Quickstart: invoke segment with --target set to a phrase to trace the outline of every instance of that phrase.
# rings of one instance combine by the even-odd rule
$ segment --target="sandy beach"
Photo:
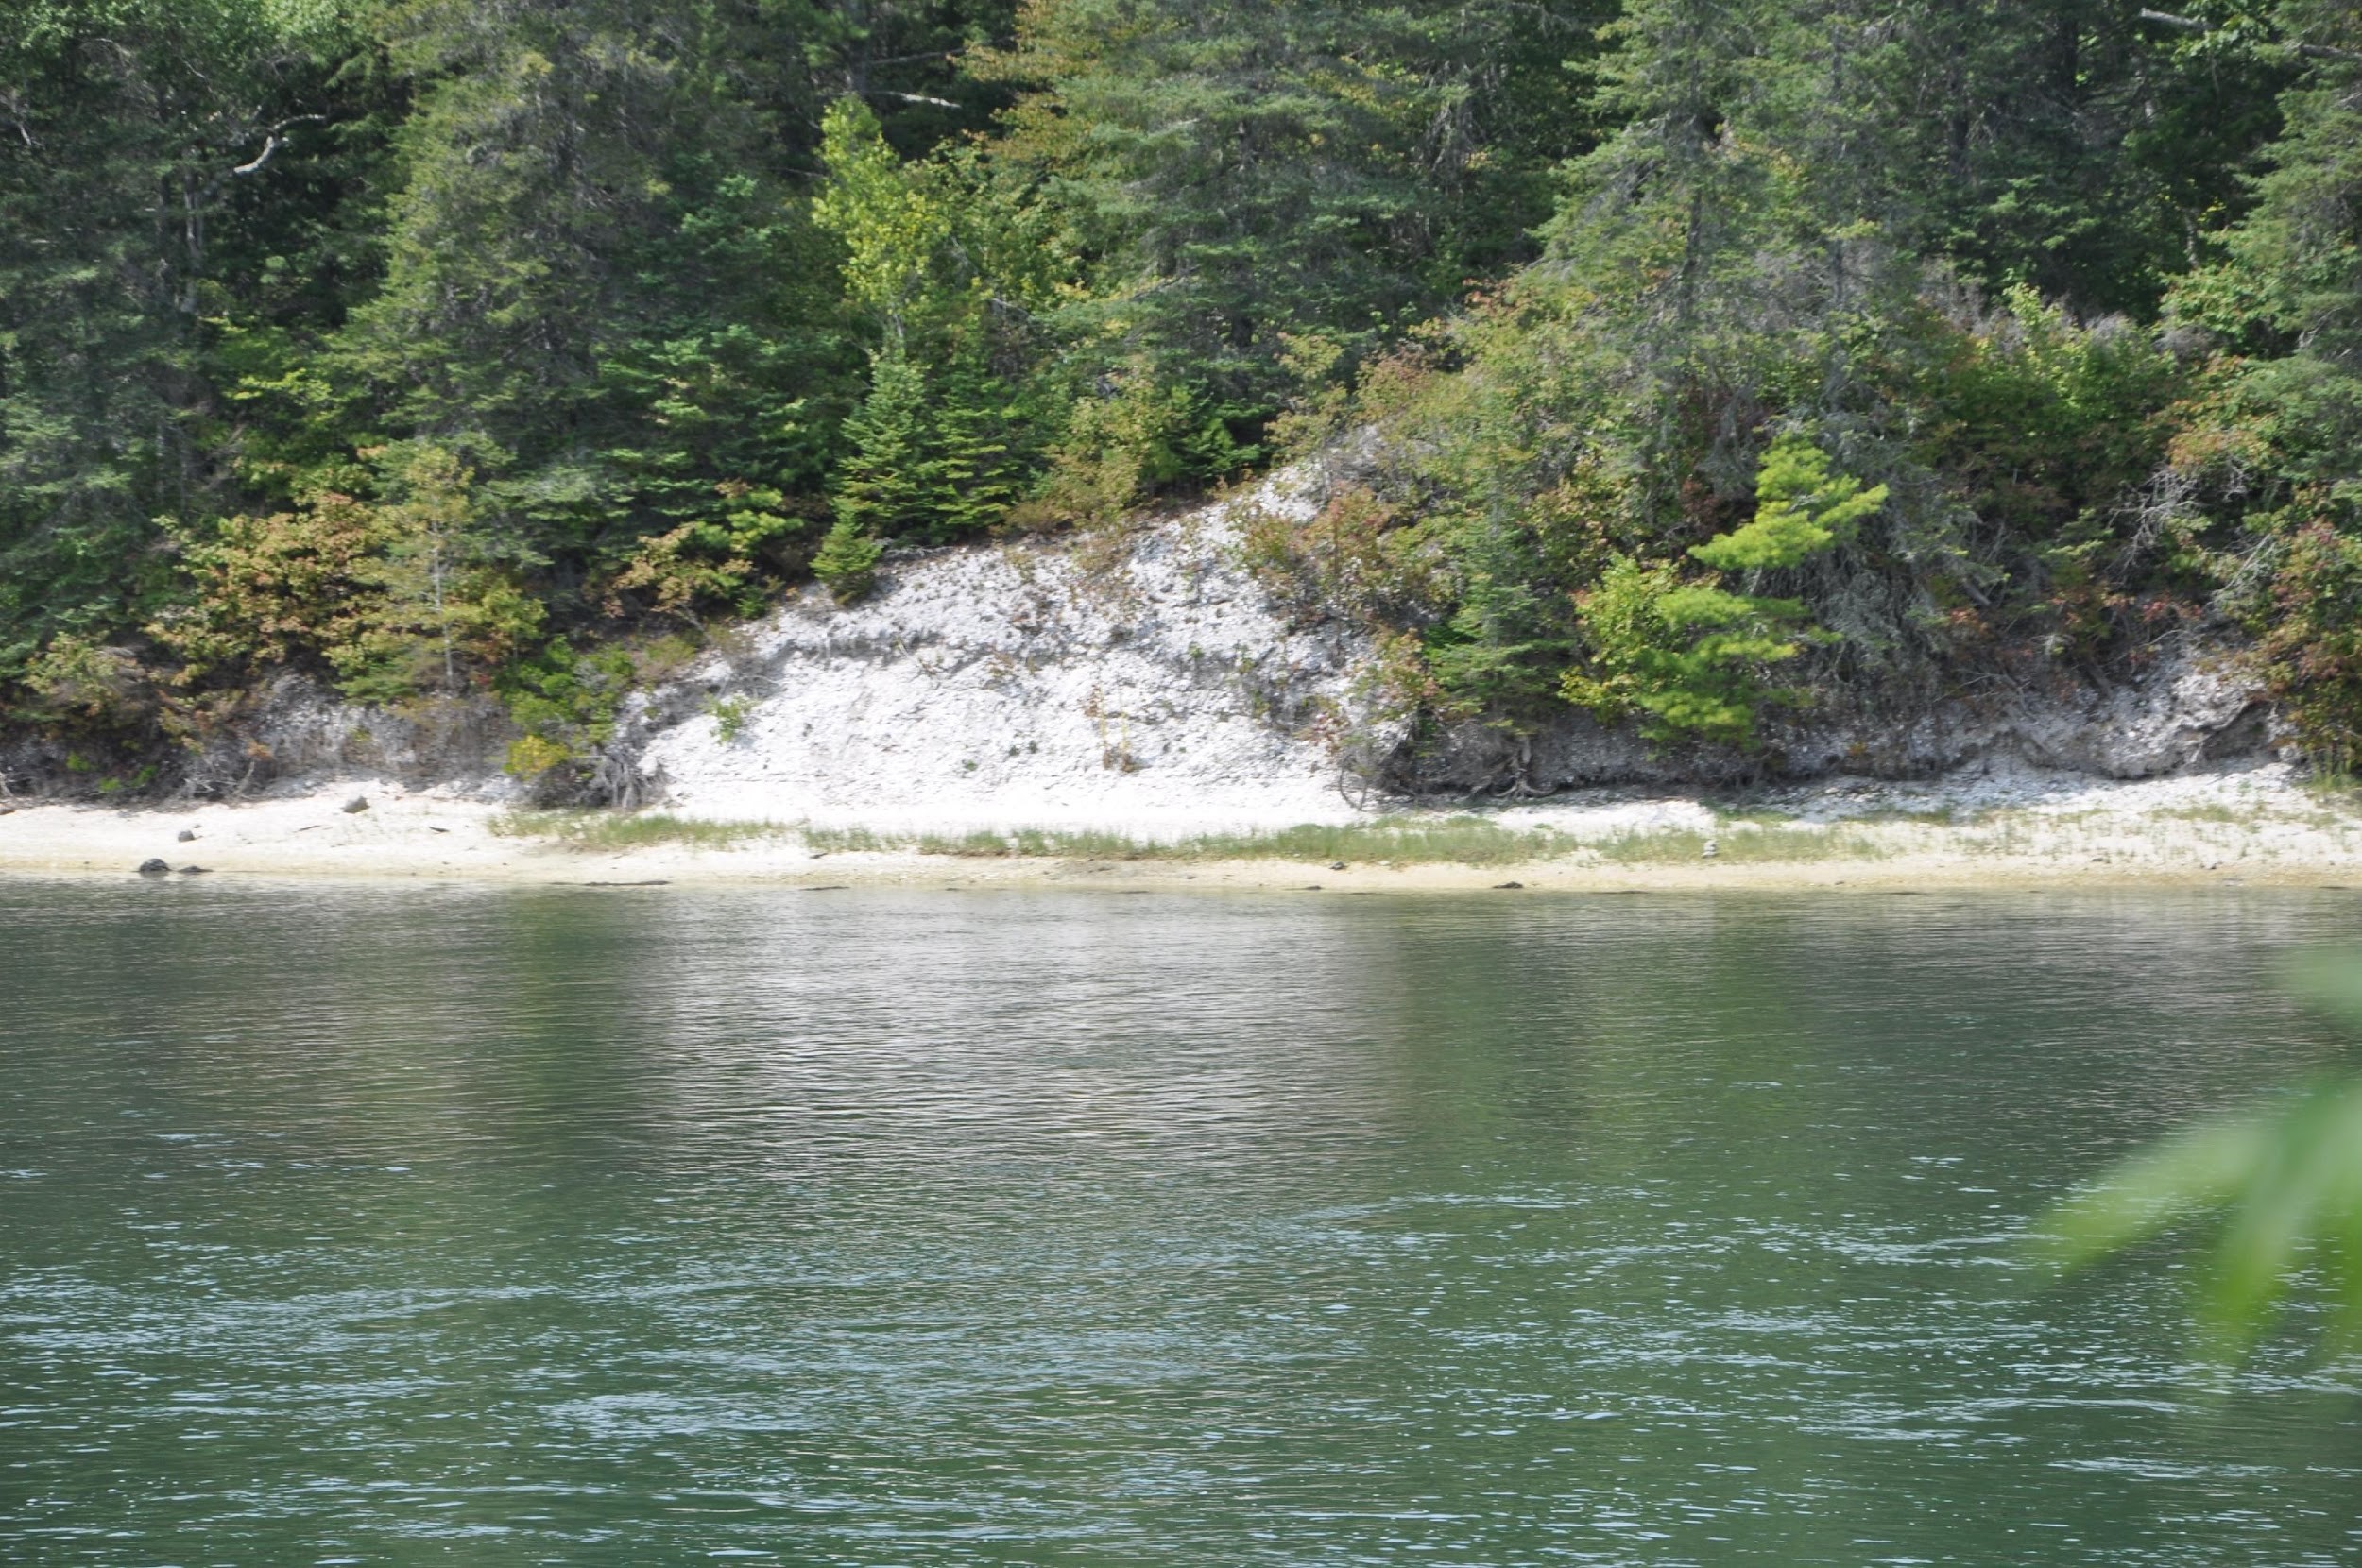
[[[0,872],[121,878],[162,861],[172,877],[300,878],[615,886],[722,884],[973,886],[1018,884],[1349,892],[1817,888],[1889,891],[1938,887],[2177,883],[2362,884],[2362,813],[2350,796],[2317,791],[2278,765],[2129,783],[2023,773],[1907,786],[1849,779],[1734,800],[1609,790],[1473,811],[1412,810],[1283,832],[1118,833],[1060,833],[1055,824],[1012,824],[1004,834],[955,820],[934,834],[901,812],[889,831],[687,816],[522,812],[493,801],[362,779],[238,804],[99,806],[15,802],[0,808]]]

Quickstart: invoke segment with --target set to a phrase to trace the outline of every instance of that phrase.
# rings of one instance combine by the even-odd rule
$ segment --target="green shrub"
[[[830,528],[812,564],[814,575],[827,587],[839,605],[850,605],[866,596],[875,585],[876,569],[882,554],[882,544],[850,520],[842,519]]]
[[[1622,554],[1613,558],[1596,588],[1577,597],[1587,657],[1561,679],[1562,694],[1607,724],[1640,714],[1643,731],[1653,742],[1698,741],[1750,746],[1766,706],[1798,701],[1797,693],[1770,685],[1767,672],[1830,635],[1804,624],[1806,608],[1799,601],[1730,592],[1715,578],[1686,583],[1670,563],[1647,564]],[[1719,571],[1754,573],[1790,569],[1847,539],[1887,500],[1888,490],[1831,471],[1829,454],[1798,436],[1774,442],[1759,468],[1756,509],[1751,521],[1691,548],[1689,555]]]
[[[717,738],[724,745],[734,744],[741,737],[756,705],[752,699],[743,694],[715,699],[710,709],[715,721]]]
[[[576,656],[563,638],[505,672],[502,693],[511,719],[525,735],[509,748],[507,770],[518,776],[539,780],[560,768],[588,762],[612,738],[624,699],[641,676],[630,648],[613,645],[588,656]]]
[[[2259,646],[2272,694],[2284,704],[2300,741],[2316,764],[2336,775],[2352,774],[2362,761],[2362,542],[2320,521],[2302,527],[2289,542],[2272,584],[2260,627]]]

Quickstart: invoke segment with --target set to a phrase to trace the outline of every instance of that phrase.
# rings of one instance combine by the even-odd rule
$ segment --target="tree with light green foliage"
[[[1795,693],[1770,684],[1769,672],[1829,635],[1806,624],[1806,607],[1797,600],[1730,591],[1717,578],[1686,582],[1671,563],[1645,564],[1628,554],[1611,560],[1596,588],[1580,596],[1580,625],[1586,657],[1562,677],[1561,694],[1606,724],[1639,715],[1643,735],[1659,743],[1700,741],[1752,747],[1765,707],[1797,701]],[[1759,469],[1756,509],[1749,522],[1691,548],[1689,555],[1720,572],[1759,573],[1789,570],[1846,540],[1886,502],[1889,490],[1831,470],[1829,455],[1804,436],[1789,435],[1773,442]]]
[[[1886,503],[1890,492],[1886,485],[1867,486],[1851,476],[1831,471],[1831,456],[1806,437],[1792,435],[1776,438],[1762,459],[1756,481],[1757,505],[1753,519],[1743,526],[1691,548],[1690,556],[1723,572],[1790,570],[1830,547],[1849,542],[1861,522]]]
[[[2324,1347],[2341,1355],[2362,1347],[2362,1080],[2332,1075],[2249,1114],[2201,1123],[2115,1164],[2089,1187],[2041,1217],[2028,1242],[2027,1254],[2037,1266],[2061,1274],[2089,1270],[2169,1229],[2211,1223],[2219,1233],[2193,1296],[2200,1348],[2211,1359],[2234,1360],[2271,1328],[2300,1275],[2311,1273],[2324,1288],[2330,1307]],[[2352,1030],[2362,1032],[2362,959],[2343,952],[2318,956],[2299,967],[2300,993]]]
[[[847,448],[834,484],[834,508],[869,537],[916,536],[940,544],[999,522],[1020,495],[1021,393],[992,368],[996,353],[1020,348],[1028,315],[1055,291],[1055,247],[1045,247],[1038,213],[997,185],[969,149],[906,162],[886,145],[878,119],[865,105],[848,97],[830,107],[821,147],[830,175],[814,204],[815,219],[845,247],[844,281],[848,299],[879,333],[867,398],[843,429]]]

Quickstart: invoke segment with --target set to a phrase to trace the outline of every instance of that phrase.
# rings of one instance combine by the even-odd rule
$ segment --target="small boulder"
[[[191,864],[180,868],[180,874],[185,876],[206,875],[210,873],[210,869],[199,865]]]
[[[1340,861],[1329,862],[1328,869],[1334,872],[1341,872],[1347,869],[1346,862]]]
[[[185,843],[194,841],[197,836],[197,831],[193,828],[185,828],[179,831],[177,835],[177,842]]]
[[[1524,884],[1519,881],[1512,880],[1499,884],[1494,884],[1495,891],[1513,890],[1521,890]]]
[[[166,861],[160,858],[150,858],[140,864],[137,869],[138,874],[145,877],[162,877],[167,875],[172,869]]]
[[[343,806],[342,810],[348,814],[355,814],[368,810],[371,805],[366,796],[356,795]]]

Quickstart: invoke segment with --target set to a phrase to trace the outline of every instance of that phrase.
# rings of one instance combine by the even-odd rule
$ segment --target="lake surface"
[[[2138,1140],[2333,1059],[2336,1035],[2283,1000],[2275,971],[2293,948],[2362,939],[2362,894],[1463,898],[252,886],[0,880],[0,1561],[51,1564],[555,1563],[1033,1564],[2339,1563],[2362,1562],[2362,1406],[2355,1372],[2277,1343],[2226,1392],[2201,1397],[2184,1374],[2177,1248],[2048,1293],[2011,1262],[2011,1236],[2041,1206]]]

